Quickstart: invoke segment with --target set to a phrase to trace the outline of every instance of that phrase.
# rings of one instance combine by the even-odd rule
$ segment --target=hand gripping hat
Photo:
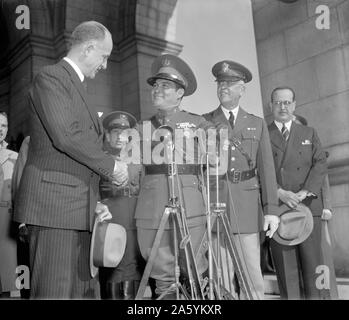
[[[216,77],[216,81],[237,81],[241,80],[245,82],[246,83],[251,81],[252,79],[252,75],[250,71],[244,66],[236,62],[227,60],[225,60],[217,63],[213,66],[212,71],[213,75]]]
[[[126,231],[124,227],[118,224],[107,222],[101,222],[97,217],[94,224],[93,231],[91,240],[90,253],[90,272],[92,277],[95,277],[98,272],[98,267],[108,267],[113,268],[117,266],[120,262],[123,257],[125,251],[126,243]]]
[[[277,242],[281,244],[290,246],[299,244],[306,240],[310,235],[313,229],[313,217],[311,212],[309,208],[301,203],[294,209],[290,209],[287,205],[283,205],[279,208],[284,212],[280,215],[280,221],[279,226],[272,238]]]
[[[152,65],[151,70],[152,76],[146,80],[151,85],[153,85],[157,79],[162,79],[172,81],[176,83],[182,87],[185,91],[184,96],[188,96],[194,93],[197,87],[196,79],[194,74],[190,67],[181,59],[179,57],[168,54],[159,56],[155,59]]]
[[[128,113],[124,111],[115,111],[106,115],[103,119],[102,123],[105,130],[109,131],[116,128],[126,129],[128,128],[132,128],[136,125],[137,121],[135,117],[129,113]]]

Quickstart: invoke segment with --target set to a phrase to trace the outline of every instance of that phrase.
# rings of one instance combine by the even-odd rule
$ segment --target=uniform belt
[[[102,199],[108,198],[121,197],[130,197],[135,196],[138,194],[133,192],[132,192],[130,188],[129,187],[125,187],[120,189],[111,191],[102,191],[100,192]]]
[[[130,194],[130,190],[125,188],[117,190],[113,193],[113,196],[129,196]]]
[[[132,191],[129,187],[124,187],[124,188],[116,190],[113,194],[114,198],[116,196],[121,196],[128,197],[137,196],[138,194],[138,192],[136,192]]]
[[[189,164],[183,165],[185,164],[180,164],[176,166],[177,170],[176,174],[183,175],[199,175],[201,171],[201,166],[199,165],[193,164]],[[147,175],[160,174],[170,175],[171,173],[171,166],[167,164],[163,164],[159,165],[146,165],[145,168],[145,174]]]
[[[129,189],[126,189],[122,188],[124,189],[109,191],[103,191],[102,190],[101,195],[103,199],[106,198],[120,197],[123,196],[127,197],[131,196],[130,191]]]
[[[253,169],[245,171],[235,170],[228,173],[227,172],[228,178],[232,183],[237,183],[248,180],[256,176],[256,168],[253,168]]]

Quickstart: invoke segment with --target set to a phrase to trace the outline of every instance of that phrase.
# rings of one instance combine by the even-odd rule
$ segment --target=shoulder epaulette
[[[194,116],[201,116],[199,114],[193,113],[188,111],[184,111],[187,113]]]
[[[250,113],[247,112],[248,115],[258,119],[263,119],[263,118],[254,114]]]

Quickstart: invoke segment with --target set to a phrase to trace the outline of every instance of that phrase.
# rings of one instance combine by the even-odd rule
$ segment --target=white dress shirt
[[[237,116],[239,109],[239,104],[238,106],[231,110],[229,109],[224,108],[226,107],[221,106],[221,108],[224,114],[227,119],[228,121],[230,117],[230,112],[233,112],[234,118],[234,125],[235,125],[237,117]]]
[[[282,131],[283,123],[278,121],[274,120],[275,125],[276,125],[281,133],[282,133]],[[288,131],[290,132],[291,127],[292,123],[292,120],[291,120],[287,122],[286,121],[285,125]]]
[[[75,70],[79,77],[82,83],[84,80],[84,76],[80,69],[76,64],[76,63],[69,58],[68,57],[64,57],[63,60],[64,60],[71,65],[74,70]]]

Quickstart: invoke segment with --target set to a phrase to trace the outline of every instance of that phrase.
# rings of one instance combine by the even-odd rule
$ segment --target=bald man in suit
[[[57,64],[45,67],[36,75],[29,93],[30,109],[30,145],[26,165],[23,172],[16,198],[14,220],[27,225],[29,233],[29,246],[31,281],[31,298],[93,298],[98,296],[96,281],[92,279],[89,273],[89,250],[92,227],[95,213],[99,214],[102,220],[112,218],[108,208],[97,201],[99,180],[100,175],[117,184],[123,184],[128,181],[127,164],[114,160],[111,156],[104,153],[102,148],[103,130],[95,110],[89,102],[83,83],[85,77],[94,78],[98,71],[107,67],[107,61],[113,47],[111,33],[98,22],[91,21],[83,23],[76,27],[72,34],[72,45],[67,55]]]

